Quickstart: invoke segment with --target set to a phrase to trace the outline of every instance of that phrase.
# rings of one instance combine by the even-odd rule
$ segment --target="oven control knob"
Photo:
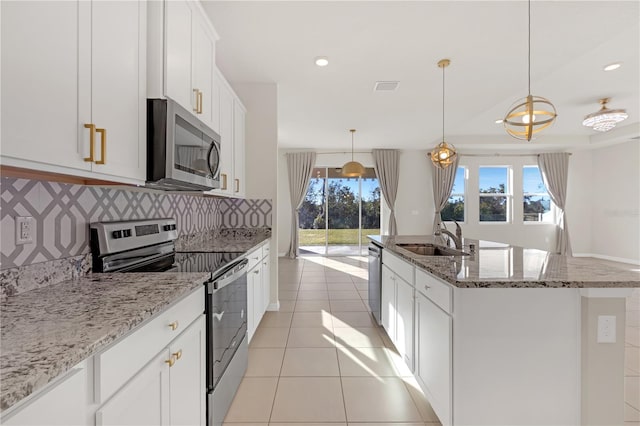
[[[116,239],[122,238],[122,232],[121,230],[117,230],[112,232],[112,236],[115,240]]]

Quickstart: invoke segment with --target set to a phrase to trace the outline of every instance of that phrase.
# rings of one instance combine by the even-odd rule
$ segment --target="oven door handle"
[[[219,279],[214,279],[212,283],[213,291],[220,289],[232,283],[238,279],[246,274],[246,266],[248,262],[248,259],[244,259],[237,263],[238,264],[233,265],[231,270],[225,274]]]

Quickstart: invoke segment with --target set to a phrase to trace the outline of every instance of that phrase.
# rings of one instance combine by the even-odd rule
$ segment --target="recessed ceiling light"
[[[320,67],[324,67],[328,65],[329,62],[327,57],[325,56],[320,56],[315,58],[315,64]]]
[[[615,70],[621,67],[621,63],[619,62],[615,62],[617,63],[612,63],[608,65],[607,65],[602,69],[605,71],[610,71]]]
[[[497,124],[499,124],[503,123],[503,119],[499,119],[495,120],[496,125]]]

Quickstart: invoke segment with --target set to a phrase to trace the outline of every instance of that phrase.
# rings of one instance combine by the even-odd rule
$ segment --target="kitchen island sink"
[[[396,246],[405,250],[407,250],[415,254],[423,256],[469,256],[470,254],[462,251],[443,246],[436,245],[432,244],[420,243],[396,243]]]

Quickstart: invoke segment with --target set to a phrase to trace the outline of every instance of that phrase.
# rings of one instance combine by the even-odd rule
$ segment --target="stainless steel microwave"
[[[152,188],[168,190],[205,191],[220,187],[220,136],[185,109],[170,99],[147,99],[147,180],[146,185]]]

